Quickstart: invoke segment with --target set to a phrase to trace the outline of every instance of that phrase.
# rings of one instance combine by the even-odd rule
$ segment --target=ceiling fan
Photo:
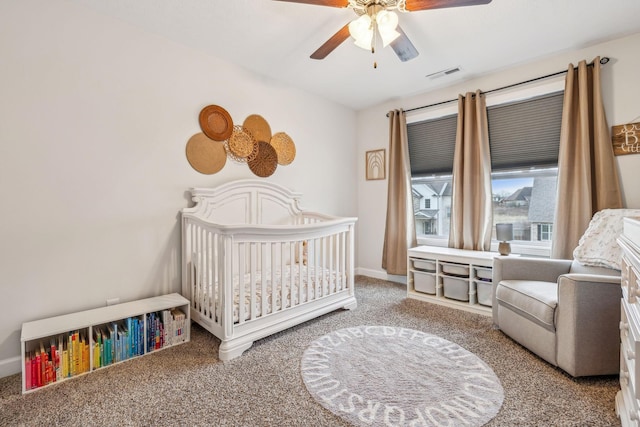
[[[310,56],[313,59],[319,60],[323,59],[348,38],[352,36],[355,40],[355,45],[374,52],[378,34],[385,48],[389,44],[401,61],[406,62],[418,56],[418,51],[398,24],[398,17],[395,11],[406,12],[487,4],[493,0],[275,0],[340,8],[351,8],[358,17],[340,29]]]

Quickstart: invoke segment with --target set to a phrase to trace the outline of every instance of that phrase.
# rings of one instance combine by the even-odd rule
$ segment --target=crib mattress
[[[233,319],[234,323],[238,323],[240,319],[240,304],[243,299],[245,321],[275,312],[343,290],[345,286],[341,277],[337,277],[327,269],[295,264],[284,269],[284,281],[281,271],[276,271],[272,275],[270,269],[264,272],[256,270],[255,274],[247,273],[241,279],[235,275],[233,287],[234,292]],[[203,301],[205,306],[215,305],[216,320],[220,312],[220,302],[218,296],[218,281],[205,287],[195,285],[196,299]],[[253,276],[255,294],[253,308],[251,293]],[[244,298],[241,299],[240,282],[244,288]],[[200,298],[196,297],[198,292],[203,293]],[[263,277],[265,282],[263,290]],[[275,308],[273,300],[275,296]]]

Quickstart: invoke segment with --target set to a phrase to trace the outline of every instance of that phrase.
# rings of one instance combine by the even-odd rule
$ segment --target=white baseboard
[[[362,275],[378,279],[391,281],[407,285],[406,284],[406,276],[393,275],[389,275],[386,271],[382,270],[377,270],[362,268],[355,268],[355,275]]]
[[[16,357],[0,360],[0,378],[16,374],[21,373],[21,356],[16,356]]]

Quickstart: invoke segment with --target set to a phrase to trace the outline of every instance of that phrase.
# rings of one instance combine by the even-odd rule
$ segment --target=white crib
[[[182,294],[190,300],[192,319],[221,340],[219,358],[226,361],[239,356],[259,339],[340,308],[353,309],[357,304],[354,292],[354,226],[357,218],[340,218],[304,210],[299,205],[300,194],[292,192],[284,187],[264,180],[240,180],[212,189],[195,188],[190,190],[196,206],[182,210]]]

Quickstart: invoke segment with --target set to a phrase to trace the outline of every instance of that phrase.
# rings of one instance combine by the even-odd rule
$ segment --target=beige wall
[[[197,173],[189,165],[184,155],[186,140],[199,131],[198,114],[203,106],[214,103],[225,107],[237,123],[254,112],[268,119],[273,131],[286,131],[297,144],[297,157],[291,165],[280,167],[267,179],[304,193],[303,206],[336,215],[357,216],[355,112],[249,73],[233,65],[62,0],[0,1],[0,193],[3,203],[0,225],[0,289],[3,305],[0,317],[0,376],[18,371],[20,327],[23,322],[105,305],[107,299],[118,298],[125,301],[179,290],[180,264],[179,210],[189,204],[187,188],[197,186],[212,186],[241,178],[256,178],[246,166],[229,162],[219,174],[207,176]]]
[[[358,200],[359,224],[361,232],[358,236],[358,256],[356,264],[362,274],[385,278],[387,273],[381,269],[381,258],[385,225],[387,181],[365,181],[364,176],[364,154],[367,150],[388,147],[388,122],[385,115],[389,110],[398,108],[409,109],[457,98],[458,94],[479,89],[486,91],[567,69],[569,63],[576,64],[585,58],[588,62],[598,55],[610,57],[612,62],[602,67],[602,85],[606,113],[609,126],[639,121],[640,111],[640,85],[637,80],[640,67],[640,57],[637,53],[640,40],[640,33],[579,50],[563,53],[514,68],[467,80],[461,83],[427,93],[386,103],[358,112]],[[640,166],[640,154],[617,157],[625,206],[632,208],[640,208],[640,187],[638,181]],[[396,281],[404,278],[391,277]]]

